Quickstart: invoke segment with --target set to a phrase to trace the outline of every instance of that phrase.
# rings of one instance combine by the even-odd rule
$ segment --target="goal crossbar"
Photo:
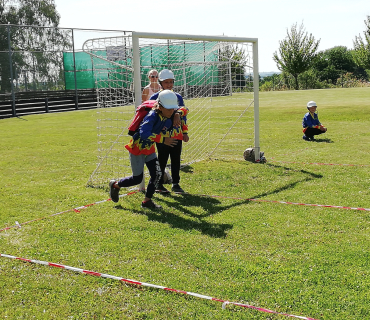
[[[259,161],[260,150],[259,127],[259,84],[258,51],[258,39],[256,38],[233,37],[219,36],[193,35],[179,34],[152,33],[146,32],[138,32],[132,31],[132,40],[134,61],[134,82],[139,84],[141,81],[140,75],[136,70],[140,70],[139,38],[149,38],[181,40],[217,41],[224,42],[248,42],[253,44],[253,85],[254,91],[253,90],[254,99],[254,137],[255,159]],[[135,87],[134,92],[136,104],[137,107],[141,98],[141,87],[139,88]]]

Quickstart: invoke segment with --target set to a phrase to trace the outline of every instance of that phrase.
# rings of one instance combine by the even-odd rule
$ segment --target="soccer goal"
[[[124,147],[130,139],[127,128],[135,112],[135,107],[141,104],[141,95],[143,87],[148,84],[147,74],[151,70],[169,69],[175,73],[174,90],[182,95],[189,110],[188,121],[190,142],[183,144],[182,164],[185,165],[211,158],[216,159],[234,159],[243,160],[243,151],[250,146],[255,149],[256,161],[259,154],[259,104],[258,41],[254,38],[246,38],[219,36],[207,36],[130,32],[124,36],[90,39],[83,44],[83,51],[91,56],[96,84],[98,100],[97,123],[97,165],[87,184],[97,187],[106,186],[109,180],[131,175],[128,153]]]

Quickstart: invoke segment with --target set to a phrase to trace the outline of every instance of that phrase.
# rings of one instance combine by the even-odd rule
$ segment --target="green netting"
[[[75,52],[76,74],[76,79],[77,89],[90,89],[95,88],[95,81],[92,63],[90,55],[84,52]],[[73,57],[73,52],[63,52],[63,60],[65,80],[65,86],[66,90],[75,90],[74,62]]]
[[[218,57],[214,50],[215,43],[210,42],[192,43],[182,42],[184,43],[169,45],[152,45],[140,48],[141,64],[142,86],[144,86],[147,81],[147,75],[150,70],[154,68],[160,71],[161,69],[168,68],[172,69],[177,80],[178,78],[177,85],[184,85],[183,81],[185,72],[191,80],[186,85],[192,85],[199,84],[198,78],[202,78],[205,82],[201,85],[211,84],[217,77],[217,66],[206,63],[218,62]],[[196,64],[191,66],[187,65],[182,70],[180,65],[184,65],[188,62]],[[196,65],[197,62],[202,63],[202,65]],[[204,73],[208,75],[208,77],[204,77]]]
[[[76,71],[76,75],[77,89],[90,89],[95,88],[95,82],[94,75],[92,70],[88,71]],[[75,82],[74,73],[72,72],[65,72],[65,82],[66,90],[74,90],[75,88]]]
[[[188,81],[187,85],[200,85],[199,78],[203,81],[202,85],[206,85],[218,80],[218,69],[216,65],[211,63],[219,60],[214,48],[215,44],[210,42],[194,43],[184,43],[168,45],[153,45],[145,46],[140,48],[141,62],[141,86],[143,87],[148,83],[147,74],[152,69],[161,70],[165,68],[169,68],[173,69],[176,79],[178,79],[177,85],[183,85],[184,73],[187,74]],[[100,50],[93,52],[96,56],[92,59],[100,59],[99,63],[94,63],[94,71],[91,57],[88,53],[82,52],[75,53],[76,73],[76,81],[77,89],[81,89],[96,88],[96,83],[99,83],[99,87],[127,87],[127,84],[133,82],[133,76],[132,72],[119,67],[118,65],[129,66],[133,63],[129,58],[123,61],[115,61],[115,65],[107,60],[107,50]],[[72,52],[64,52],[63,56],[65,79],[65,85],[67,90],[75,89],[74,64]],[[185,64],[190,61],[193,65]],[[184,68],[180,67],[184,64]]]
[[[118,67],[117,64],[125,65],[128,61],[116,61],[116,65],[107,61],[101,60],[107,58],[107,54],[106,51],[95,51],[95,55],[102,58],[99,63],[93,65],[90,55],[84,52],[75,53],[76,71],[76,79],[77,89],[91,89],[96,88],[96,83],[99,83],[99,87],[127,87],[127,82],[132,81],[133,76],[131,72],[123,72],[124,70]],[[70,90],[75,89],[73,54],[72,52],[63,52],[63,58],[66,90]],[[92,59],[98,59],[97,57]]]

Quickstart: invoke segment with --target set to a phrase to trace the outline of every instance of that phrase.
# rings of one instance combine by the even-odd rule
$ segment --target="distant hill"
[[[267,76],[270,76],[274,74],[279,74],[282,72],[278,71],[272,71],[270,72],[260,72],[259,74],[261,78],[263,78]]]

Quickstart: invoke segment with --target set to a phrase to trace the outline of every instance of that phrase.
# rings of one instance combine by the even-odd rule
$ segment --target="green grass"
[[[142,195],[136,194],[121,199],[119,203],[105,202],[77,212],[71,211],[53,217],[49,215],[109,198],[106,190],[85,187],[96,162],[96,127],[94,110],[29,116],[0,120],[0,214],[0,228],[40,218],[47,218],[0,232],[0,253],[57,263],[201,294],[287,313],[321,319],[367,319],[369,314],[370,271],[370,211],[363,211],[251,201],[246,199],[259,199],[370,208],[370,182],[369,163],[370,123],[369,88],[341,89],[260,93],[261,148],[269,161],[262,165],[239,161],[210,160],[194,164],[182,172],[182,185],[191,195],[154,196],[164,209],[158,212],[140,209]],[[282,319],[286,317],[229,305],[224,311],[220,303],[149,288],[125,285],[121,282],[0,257],[0,318],[8,319]],[[317,142],[302,141],[301,122],[308,100],[317,101],[320,119],[329,129]],[[352,165],[317,165],[309,163],[348,164]],[[199,194],[208,194],[222,197],[204,197]]]

